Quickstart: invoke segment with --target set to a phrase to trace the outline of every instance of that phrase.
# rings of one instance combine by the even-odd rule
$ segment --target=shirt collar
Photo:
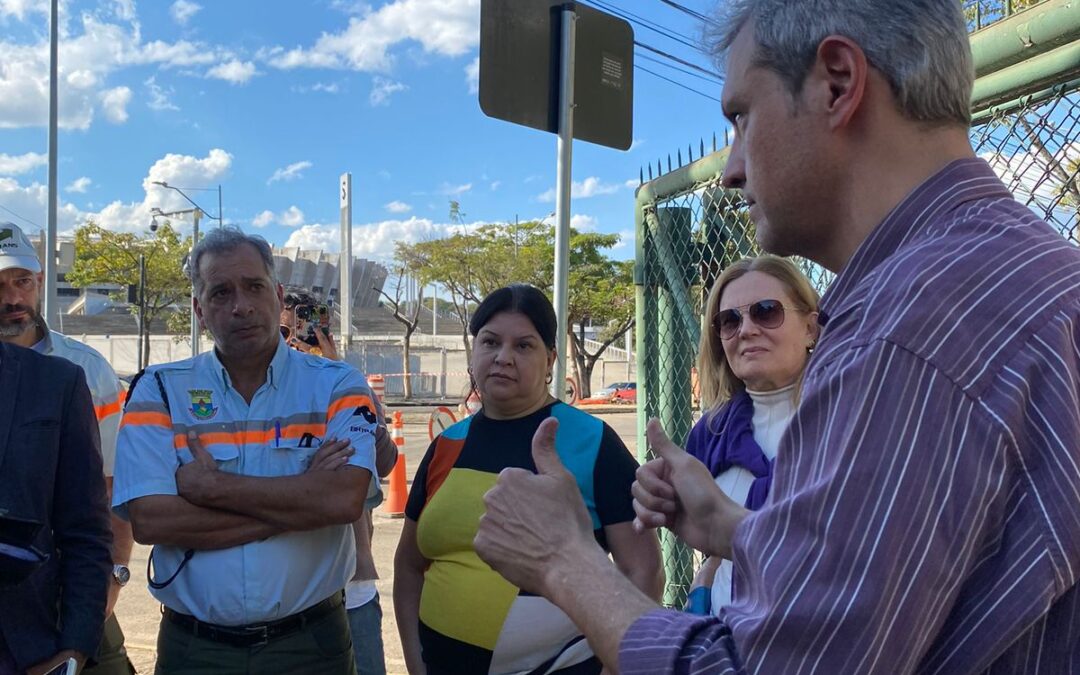
[[[985,160],[978,158],[968,158],[953,161],[918,186],[893,209],[858,248],[855,253],[824,295],[820,303],[819,324],[825,326],[831,313],[879,264],[892,255],[909,240],[930,227],[944,216],[967,202],[979,199],[1012,196]]]
[[[278,390],[285,379],[292,350],[288,347],[283,338],[279,337],[278,346],[267,370],[266,384]],[[226,389],[232,388],[231,381],[226,368],[220,360],[216,348],[209,352],[213,372],[215,376]]]
[[[48,355],[54,351],[54,347],[51,332],[46,323],[44,317],[39,317],[36,322],[42,333],[43,337],[30,348],[41,354]]]

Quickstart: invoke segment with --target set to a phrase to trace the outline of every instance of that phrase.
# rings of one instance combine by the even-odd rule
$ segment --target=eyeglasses
[[[779,300],[771,299],[764,299],[753,303],[719,311],[714,317],[712,323],[714,331],[724,340],[732,339],[738,332],[741,326],[745,312],[753,322],[761,328],[770,329],[778,328],[783,324],[785,316],[785,308]]]

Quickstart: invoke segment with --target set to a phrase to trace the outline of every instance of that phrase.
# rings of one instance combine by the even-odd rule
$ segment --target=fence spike
[[[681,153],[681,148],[677,150],[677,164],[680,169],[683,165]]]
[[[670,173],[673,169],[672,168],[672,163],[671,159],[670,154],[668,154],[667,159],[668,172]]]
[[[651,163],[648,164],[649,172],[649,181],[653,180],[653,171]]]
[[[724,134],[724,140],[725,146],[729,146],[730,145],[729,138],[729,130],[725,127]]]
[[[712,151],[715,152],[717,151],[717,136],[715,130],[712,134]]]
[[[693,161],[692,144],[688,144],[688,151],[689,163],[692,163]]]
[[[645,184],[644,183],[644,175],[643,168],[639,166],[639,185]]]
[[[700,139],[699,156],[703,158],[705,153],[705,149],[704,142],[703,138]]]

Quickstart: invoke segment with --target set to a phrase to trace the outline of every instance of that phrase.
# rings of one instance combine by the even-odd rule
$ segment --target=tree
[[[190,295],[190,284],[183,272],[183,260],[191,245],[190,237],[181,239],[179,233],[167,222],[159,226],[157,232],[140,235],[108,231],[91,221],[75,231],[75,261],[71,270],[66,276],[67,281],[78,288],[105,283],[119,284],[125,286],[139,285],[139,256],[144,254],[146,263],[145,314],[143,318],[146,329],[142,346],[144,363],[149,363],[149,339],[151,322],[174,305],[187,306]],[[113,300],[122,300],[126,290],[112,294]],[[136,303],[129,310],[138,318],[139,309]]]
[[[554,227],[541,221],[486,224],[469,233],[459,233],[445,239],[419,243],[408,247],[409,254],[416,257],[415,268],[423,270],[424,281],[442,284],[449,295],[462,328],[462,338],[469,358],[471,351],[467,329],[470,306],[477,304],[489,293],[510,283],[530,283],[549,294],[553,291]],[[577,333],[569,330],[569,361],[575,371],[579,390],[586,397],[590,392],[589,381],[595,365],[606,349],[633,325],[634,295],[631,264],[611,260],[602,251],[618,243],[619,236],[593,233],[579,233],[572,230],[568,326],[579,325]],[[584,333],[587,323],[604,326],[598,348],[593,352],[587,351]]]
[[[1046,0],[962,0],[965,17],[970,30],[976,30]]]
[[[413,254],[410,246],[399,242],[395,247],[394,259],[397,264],[397,274],[392,297],[382,288],[374,287],[390,304],[395,319],[404,325],[403,346],[404,397],[407,401],[412,398],[412,389],[410,364],[411,338],[419,325],[419,316],[422,305],[424,288],[426,284],[421,276],[422,270],[415,266],[420,262]],[[403,301],[403,294],[411,276],[417,280],[418,293],[414,303],[410,306]]]

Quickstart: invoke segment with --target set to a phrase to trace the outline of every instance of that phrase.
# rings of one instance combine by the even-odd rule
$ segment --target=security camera
[[[158,228],[158,224],[156,218],[157,217],[153,218],[152,219],[149,228],[151,232],[156,232]]]

